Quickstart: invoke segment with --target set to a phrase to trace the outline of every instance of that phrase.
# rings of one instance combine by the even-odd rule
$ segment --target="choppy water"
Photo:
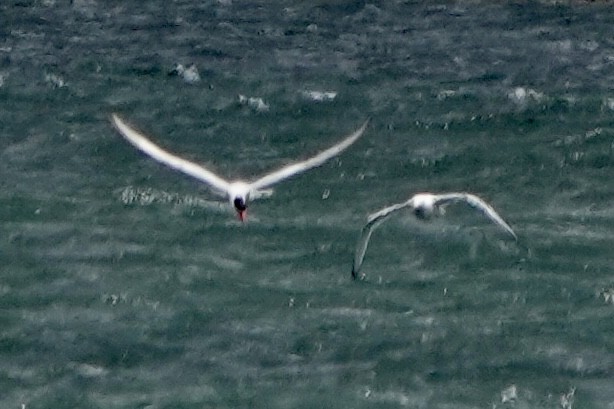
[[[606,3],[472,2],[352,1],[308,2],[40,0],[4,2],[0,11],[0,408],[374,408],[614,408],[613,152],[614,146],[614,9]],[[108,120],[115,111],[162,145],[210,167],[230,178],[255,176],[326,147],[372,117],[365,136],[336,161],[279,185],[273,198],[252,203],[248,224],[240,225],[231,209],[199,184],[144,157],[121,139]],[[396,216],[375,233],[364,264],[365,281],[350,281],[353,247],[367,214],[421,191],[467,190],[486,198],[518,232],[520,244],[510,243],[489,224],[458,209],[432,224],[417,224],[408,214]],[[199,79],[168,75],[176,64],[197,66]]]

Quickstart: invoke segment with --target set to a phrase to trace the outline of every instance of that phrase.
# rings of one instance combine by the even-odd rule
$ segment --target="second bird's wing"
[[[402,203],[393,205],[380,210],[368,216],[367,222],[362,229],[360,237],[356,245],[351,274],[355,280],[362,266],[365,254],[372,234],[378,226],[384,222],[392,213],[406,207],[411,206],[412,202],[410,199],[409,201]]]
[[[469,193],[449,193],[445,194],[435,195],[435,205],[443,205],[450,202],[457,202],[462,201],[479,210],[493,222],[509,233],[517,241],[517,236],[513,230],[490,205],[477,196]]]

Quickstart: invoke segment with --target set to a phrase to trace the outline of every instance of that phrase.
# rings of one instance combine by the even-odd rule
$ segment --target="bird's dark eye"
[[[233,203],[235,207],[238,211],[245,211],[247,207],[244,199],[240,197],[236,197],[233,202]]]

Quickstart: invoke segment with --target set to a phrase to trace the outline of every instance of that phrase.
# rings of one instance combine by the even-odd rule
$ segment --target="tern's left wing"
[[[285,179],[310,169],[321,165],[328,160],[339,154],[353,144],[364,132],[368,124],[368,119],[361,127],[336,145],[305,161],[289,165],[271,173],[251,183],[250,186],[253,191],[269,187]]]
[[[168,152],[159,147],[150,141],[143,135],[131,128],[120,119],[117,115],[113,114],[112,117],[115,127],[127,140],[137,148],[156,160],[202,181],[214,188],[214,190],[224,194],[228,191],[229,183],[217,175],[201,166],[186,160]]]
[[[451,202],[463,201],[467,203],[471,206],[479,210],[491,220],[509,233],[513,238],[517,240],[517,237],[515,233],[512,229],[499,215],[490,205],[477,196],[467,193],[450,193],[446,194],[436,195],[435,205],[442,205]]]

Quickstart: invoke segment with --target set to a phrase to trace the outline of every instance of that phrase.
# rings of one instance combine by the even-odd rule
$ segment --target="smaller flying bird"
[[[380,210],[368,216],[367,222],[362,229],[360,237],[356,247],[352,269],[352,276],[355,280],[361,268],[367,247],[373,231],[393,213],[399,210],[409,207],[417,218],[423,220],[428,220],[433,216],[437,216],[445,214],[445,206],[451,203],[463,202],[480,211],[493,222],[499,226],[517,240],[517,236],[512,229],[497,213],[492,207],[480,198],[471,193],[450,193],[442,194],[420,193],[415,195],[405,202],[393,205]]]
[[[364,132],[370,120],[365,121],[361,127],[337,144],[304,161],[288,165],[270,173],[252,182],[242,181],[228,181],[199,165],[179,157],[159,147],[150,141],[143,135],[130,127],[114,113],[111,118],[117,130],[134,146],[157,161],[191,176],[207,184],[217,193],[226,197],[237,212],[240,220],[245,221],[248,201],[264,197],[268,197],[272,194],[272,190],[268,188],[281,181],[320,165],[342,152],[354,143]]]

